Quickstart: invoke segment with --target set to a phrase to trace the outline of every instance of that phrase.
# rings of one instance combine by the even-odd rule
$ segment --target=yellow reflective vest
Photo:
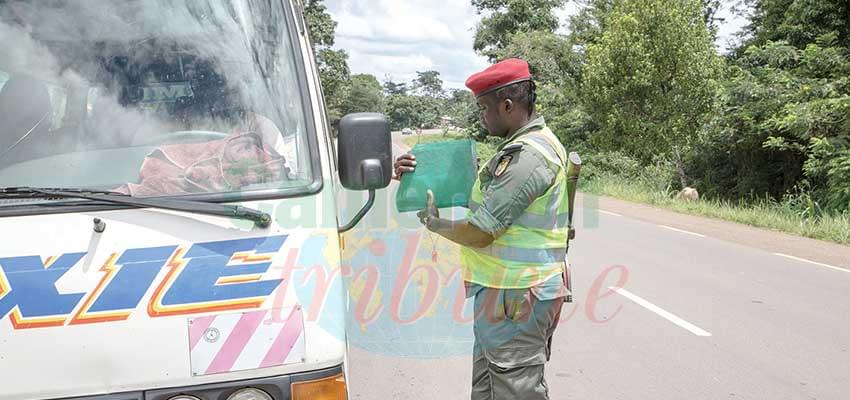
[[[501,288],[527,288],[535,286],[552,277],[563,272],[565,265],[568,229],[568,206],[566,169],[567,153],[555,135],[545,126],[520,135],[507,144],[522,143],[524,151],[536,151],[554,165],[559,166],[554,182],[544,194],[533,201],[517,219],[490,246],[483,248],[461,247],[461,259],[465,280],[488,287]],[[480,180],[475,180],[470,197],[470,215],[483,204],[484,198]],[[501,157],[498,152],[495,157]],[[488,162],[482,169],[487,168]]]

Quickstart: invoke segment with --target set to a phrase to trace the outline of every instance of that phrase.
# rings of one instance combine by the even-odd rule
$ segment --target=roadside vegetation
[[[677,212],[725,220],[821,240],[850,245],[850,214],[823,213],[816,209],[817,205],[804,194],[788,195],[780,201],[769,197],[753,200],[704,199],[700,201],[691,201],[677,198],[677,192],[672,186],[673,173],[669,166],[655,165],[638,173],[626,174],[621,171],[637,171],[637,167],[622,165],[632,161],[627,158],[614,159],[608,154],[602,157],[586,156],[584,161],[587,165],[580,181],[580,191],[587,194],[611,197],[633,202],[646,204]],[[442,141],[469,139],[468,133],[457,131],[445,131],[441,134],[412,135],[403,139],[404,144],[411,148],[419,143],[430,143]],[[491,138],[475,142],[479,159],[488,160],[495,152],[500,141]]]
[[[733,221],[850,245],[850,18],[850,3],[843,0],[741,0],[735,7],[749,22],[727,49],[716,46],[720,0],[582,0],[562,33],[555,11],[566,4],[566,0],[470,0],[482,16],[475,33],[474,50],[494,61],[516,56],[528,60],[537,84],[538,110],[568,150],[580,152],[585,162],[581,188],[586,192],[655,205],[677,211]],[[321,38],[318,48],[323,85],[332,123],[346,113],[360,111],[384,112],[395,129],[454,125],[461,131],[422,140],[472,137],[479,141],[482,160],[495,143],[483,138],[474,100],[468,90],[443,90],[439,71],[423,71],[411,82],[397,82],[384,76],[383,84],[372,75],[348,75],[345,51],[332,49],[334,23],[319,0],[306,1],[312,36]],[[701,199],[695,201],[678,200],[677,195],[683,188],[696,188]]]
[[[676,198],[676,192],[665,188],[660,189],[644,182],[625,179],[618,175],[611,175],[594,179],[583,179],[580,185],[580,192],[603,196],[607,196],[633,202],[651,205],[676,212],[719,219],[801,236],[843,244],[850,245],[850,217],[846,214],[833,214],[811,215],[806,205],[808,199],[790,198],[779,201],[769,197],[756,200],[746,200],[704,199],[700,201],[689,201]]]

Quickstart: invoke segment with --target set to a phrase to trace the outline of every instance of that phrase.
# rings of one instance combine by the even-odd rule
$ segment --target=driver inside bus
[[[153,196],[169,194],[182,194],[237,191],[248,186],[281,181],[289,179],[290,171],[285,159],[278,151],[275,144],[280,135],[273,123],[264,117],[252,113],[251,120],[246,128],[239,128],[223,139],[197,143],[189,143],[162,145],[153,150],[145,159],[140,169],[140,183],[128,183],[120,187],[118,191],[136,196]]]
[[[282,135],[274,122],[259,113],[242,110],[240,98],[251,90],[243,83],[230,88],[208,63],[194,59],[194,63],[184,63],[182,74],[187,87],[180,97],[159,103],[152,103],[145,93],[142,97],[129,100],[125,98],[122,102],[136,101],[144,104],[146,115],[150,118],[158,114],[171,123],[182,120],[183,126],[171,128],[191,134],[199,129],[206,131],[226,131],[224,126],[231,126],[227,135],[220,139],[186,142],[160,145],[145,158],[140,169],[139,183],[126,183],[118,191],[137,196],[145,196],[236,191],[249,186],[288,180],[291,171],[283,155],[284,149]],[[136,132],[135,136],[144,138],[146,132]],[[155,81],[154,86],[163,84]]]

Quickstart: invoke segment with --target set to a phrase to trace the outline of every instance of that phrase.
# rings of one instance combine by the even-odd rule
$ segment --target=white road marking
[[[847,273],[850,273],[850,270],[830,265],[809,260],[781,253],[773,253],[774,255],[806,263],[808,263],[828,268]]]
[[[622,215],[612,212],[600,209],[598,211],[604,214],[605,214],[617,217],[622,217]]]
[[[620,287],[608,287],[612,290],[625,297],[635,303],[657,314],[680,327],[685,329],[698,336],[707,337],[712,336],[712,334],[659,307],[640,297]]]
[[[656,225],[659,226],[659,227],[678,232],[695,236],[703,238],[707,237],[705,235],[688,231],[664,225]]]

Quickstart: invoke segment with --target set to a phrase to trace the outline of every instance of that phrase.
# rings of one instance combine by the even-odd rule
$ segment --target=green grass
[[[846,245],[850,245],[850,215],[825,215],[817,218],[807,217],[785,205],[774,201],[765,200],[755,203],[733,202],[714,200],[703,200],[692,202],[675,199],[671,193],[655,190],[648,186],[628,182],[622,178],[610,176],[589,181],[583,181],[580,188],[583,192],[607,196],[633,202],[647,204],[682,213],[720,219],[802,236]]]

